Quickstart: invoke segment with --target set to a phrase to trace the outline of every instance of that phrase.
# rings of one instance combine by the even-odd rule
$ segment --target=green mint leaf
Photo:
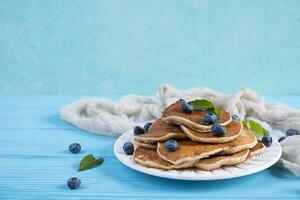
[[[218,119],[221,113],[220,109],[219,108],[214,106],[212,110],[212,112],[213,112],[217,115]]]
[[[218,107],[214,106],[214,104],[213,103],[209,101],[204,99],[202,99],[198,100],[200,99],[196,100],[190,102],[192,105],[195,111],[196,110],[209,110],[213,112],[219,117],[220,115],[220,109]]]
[[[252,120],[246,120],[242,122],[244,124],[242,125],[249,126],[251,130],[258,134],[262,136],[266,136],[270,133],[258,123]]]
[[[104,160],[105,159],[101,158],[96,159],[92,154],[89,154],[85,156],[81,161],[79,166],[78,171],[82,171],[93,168],[101,164]]]
[[[196,110],[208,110],[212,108],[213,107],[214,107],[212,102],[208,101],[209,100],[202,99],[200,100],[199,99],[189,102],[194,106],[192,107]]]

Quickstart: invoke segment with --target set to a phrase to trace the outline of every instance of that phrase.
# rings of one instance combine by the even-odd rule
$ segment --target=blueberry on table
[[[134,135],[138,135],[146,133],[145,132],[144,128],[143,128],[139,126],[135,126],[134,129],[133,133],[134,131]]]
[[[134,145],[130,142],[126,142],[125,144],[124,142],[123,149],[126,155],[133,155],[134,149]]]
[[[80,144],[76,143],[72,143],[74,144],[69,145],[69,151],[72,153],[79,153],[81,149],[81,148]]]
[[[149,122],[145,124],[143,128],[146,133],[148,131],[150,127],[153,123]]]
[[[240,121],[240,117],[238,115],[234,114],[232,115],[232,119],[236,121]]]
[[[181,101],[180,104],[181,102],[181,108],[184,113],[188,114],[192,113],[193,109],[193,108],[192,104],[189,103],[185,101]]]
[[[293,129],[289,129],[288,131],[287,129],[286,136],[299,135],[299,132],[297,130]]]
[[[67,182],[68,187],[71,189],[76,189],[80,186],[81,182],[81,180],[75,177],[71,177],[73,178],[69,178]]]
[[[278,140],[278,142],[280,142],[284,140],[285,138],[286,140],[286,136],[282,136],[284,137],[280,137]]]
[[[177,141],[173,140],[167,140],[165,143],[165,149],[170,152],[176,151],[178,148],[179,147]]]
[[[262,143],[266,146],[268,147],[272,145],[272,137],[268,135],[266,137],[265,135],[262,139]]]
[[[206,113],[204,117],[204,124],[209,125],[217,123],[218,119],[218,117],[214,113],[209,111],[209,112]]]
[[[213,124],[211,128],[212,135],[214,136],[221,137],[226,135],[227,131],[227,130],[224,126],[217,124]]]

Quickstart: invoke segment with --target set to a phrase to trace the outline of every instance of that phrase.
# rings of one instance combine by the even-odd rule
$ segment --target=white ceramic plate
[[[184,180],[216,180],[234,178],[243,176],[255,173],[263,170],[270,167],[278,161],[280,157],[282,152],[280,144],[274,140],[272,146],[267,148],[264,153],[254,156],[246,161],[240,164],[233,166],[225,166],[219,169],[214,170],[210,171],[205,171],[196,169],[174,170],[163,170],[152,168],[148,168],[138,164],[134,162],[132,156],[127,156],[124,152],[122,147],[125,142],[133,142],[133,130],[131,130],[126,132],[117,139],[114,145],[114,151],[115,155],[122,163],[131,168],[140,172],[155,176],[173,179]]]

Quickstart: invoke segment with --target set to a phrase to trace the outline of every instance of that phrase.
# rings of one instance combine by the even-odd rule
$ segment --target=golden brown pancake
[[[211,156],[212,155],[219,153],[218,155],[223,155],[232,154],[241,151],[245,149],[251,148],[256,145],[257,141],[255,135],[251,132],[246,130],[242,132],[242,134],[236,138],[236,139],[226,143],[214,144],[204,143],[200,143],[188,140],[177,141],[179,146],[179,147],[176,151],[170,152],[165,149],[164,143],[158,142],[157,152],[159,156],[163,159],[176,165],[186,162],[194,161]]]
[[[197,142],[212,143],[223,143],[228,142],[235,139],[236,138],[241,134],[243,127],[242,123],[239,121],[232,120],[228,125],[226,125],[227,132],[225,136],[221,137],[217,137],[212,135],[211,131],[209,132],[197,132],[191,129],[184,126],[181,126],[181,128],[187,135],[190,139]]]
[[[266,147],[265,146],[261,141],[258,141],[256,145],[254,147],[250,148],[250,151],[249,156],[251,157],[255,155],[260,154],[264,152]]]
[[[185,162],[195,161],[200,159],[203,158],[209,157],[209,156],[220,152],[225,150],[227,147],[222,144],[214,144],[202,143],[198,143],[188,140],[184,140],[180,141],[177,141],[179,145],[179,147],[176,151],[170,152],[165,149],[165,147],[164,143],[158,143],[157,154],[163,159],[175,165],[178,165]]]
[[[236,139],[224,144],[224,145],[228,145],[231,147],[218,154],[221,155],[226,155],[236,153],[241,151],[245,149],[249,149],[255,146],[257,143],[258,142],[256,137],[252,132],[247,129],[243,129],[241,134]]]
[[[211,125],[204,125],[204,117],[207,112],[208,111],[194,111],[190,114],[187,114],[181,111],[181,104],[178,102],[173,104],[168,107],[163,111],[162,120],[169,123],[178,125],[182,125],[186,127],[188,127],[196,131],[201,132],[209,132],[211,128]],[[220,109],[220,115],[219,119],[217,123],[222,125],[226,125],[231,122],[232,119],[230,113],[226,112],[224,109]]]
[[[217,156],[209,158],[202,159],[195,163],[194,166],[197,168],[204,170],[211,170],[220,168],[221,166],[228,165],[235,165],[244,162],[247,158],[249,153],[249,149],[246,149],[241,151],[230,155],[222,156]]]
[[[173,139],[182,139],[186,138],[186,134],[184,133],[183,132],[180,127],[175,125],[164,122],[160,118],[153,123],[147,132],[147,133],[135,136],[135,140],[140,142],[147,143],[152,143],[160,141],[165,141],[172,138]]]
[[[148,149],[152,149],[156,150],[157,148],[157,143],[152,143],[154,144],[149,143],[145,143],[137,141],[134,141],[134,145],[138,147],[142,147]]]
[[[169,170],[172,169],[181,169],[191,167],[193,166],[194,162],[191,162],[183,163],[179,165],[175,165],[164,160],[159,157],[156,150],[139,147],[139,148],[136,149],[133,156],[134,161],[146,167],[156,168]]]

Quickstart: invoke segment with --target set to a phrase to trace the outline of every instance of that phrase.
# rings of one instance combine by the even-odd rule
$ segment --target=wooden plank
[[[14,95],[16,96],[10,95],[1,95],[0,93],[0,109],[3,108],[12,108],[25,109],[54,108],[58,109],[62,106],[77,100],[93,98],[106,98],[112,100],[116,100],[120,98],[120,95],[103,95],[98,94],[88,95],[83,95],[77,96],[73,95]]]
[[[193,198],[197,199],[201,198],[226,199],[236,198],[243,199],[255,198],[274,199],[298,198],[299,179],[288,173],[283,172],[276,168],[264,171],[257,174],[236,179],[216,181],[208,181],[192,182],[171,180],[154,177],[134,171],[120,164],[115,158],[111,157],[105,158],[105,162],[97,168],[83,172],[76,172],[76,168],[79,160],[71,157],[41,157],[33,156],[31,157],[5,158],[0,158],[1,165],[0,170],[0,190],[3,197],[45,197],[53,195],[57,197],[73,196],[88,199],[92,197],[122,197],[130,199],[133,197],[164,198],[168,197],[187,198]],[[66,185],[66,179],[74,176],[79,177],[82,181],[82,186],[78,191],[74,192],[69,190]]]
[[[29,156],[46,157],[62,157],[71,156],[77,158],[81,158],[85,153],[92,152],[96,154],[101,151],[100,157],[103,154],[110,157],[114,156],[112,151],[115,138],[93,134],[84,131],[78,130],[43,130],[39,129],[35,130],[10,130],[12,129],[5,130],[1,129],[0,132],[1,143],[0,144],[0,157],[8,156],[9,157],[20,156],[25,157]],[[68,150],[68,145],[76,142],[81,143],[82,149],[81,154],[71,154]]]

